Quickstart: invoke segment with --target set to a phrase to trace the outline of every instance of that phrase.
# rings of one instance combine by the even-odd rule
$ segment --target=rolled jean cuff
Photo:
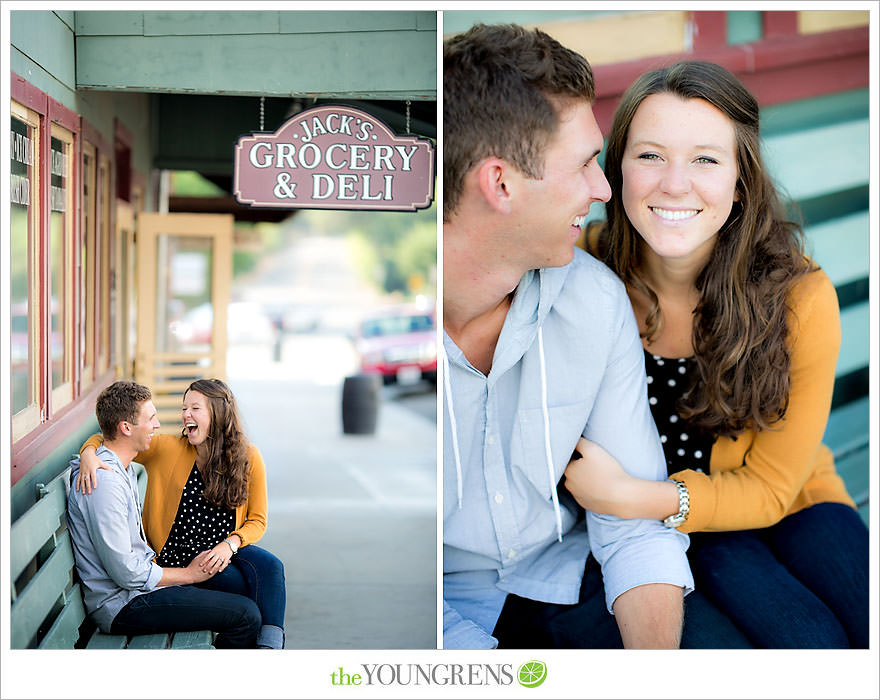
[[[256,641],[258,647],[265,647],[275,649],[283,649],[284,645],[284,632],[282,628],[274,625],[262,625]]]

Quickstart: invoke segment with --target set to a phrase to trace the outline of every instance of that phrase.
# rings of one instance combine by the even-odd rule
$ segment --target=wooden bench
[[[807,251],[829,276],[836,288],[841,312],[842,343],[837,365],[832,410],[823,440],[834,452],[836,466],[867,525],[869,516],[869,259],[869,221],[868,202],[869,172],[868,143],[869,125],[867,116],[854,115],[851,119],[834,120],[788,131],[784,130],[765,137],[764,150],[768,166],[790,201],[794,203],[804,218]]]
[[[10,566],[12,583],[11,648],[71,649],[76,648],[103,649],[211,649],[214,634],[209,631],[132,636],[102,634],[86,615],[81,588],[75,569],[74,554],[67,526],[66,507],[70,476],[69,468],[46,484],[37,484],[36,502],[12,524],[10,532]],[[137,464],[140,496],[142,501],[146,485],[146,472]]]

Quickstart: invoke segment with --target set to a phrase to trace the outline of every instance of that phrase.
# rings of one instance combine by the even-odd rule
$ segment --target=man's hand
[[[612,605],[625,649],[678,649],[680,644],[683,616],[683,589],[671,584],[654,583],[637,586],[618,596]]]
[[[217,572],[210,569],[209,560],[210,550],[203,552],[196,556],[184,570],[187,577],[191,579],[189,582],[195,584],[209,579]]]
[[[195,557],[187,567],[162,567],[162,576],[157,585],[158,586],[185,585],[199,583],[212,577],[215,574],[206,570],[207,559],[208,551],[204,551]]]
[[[619,462],[600,446],[582,437],[578,442],[576,450],[581,456],[574,455],[564,474],[564,485],[582,507],[595,513],[614,515],[620,517],[632,517],[628,510],[631,500],[630,495],[633,485],[637,480],[625,473]]]

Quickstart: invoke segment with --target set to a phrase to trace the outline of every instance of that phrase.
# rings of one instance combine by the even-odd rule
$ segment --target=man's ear
[[[130,422],[125,421],[121,421],[118,425],[118,434],[129,436],[132,434],[132,430]]]
[[[479,190],[487,204],[493,209],[500,213],[505,214],[509,213],[511,206],[510,175],[515,171],[508,162],[493,156],[481,162],[477,167],[476,176]]]

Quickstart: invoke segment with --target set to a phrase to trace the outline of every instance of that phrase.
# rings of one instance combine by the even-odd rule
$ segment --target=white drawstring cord
[[[452,445],[456,468],[458,505],[458,510],[462,509],[463,492],[462,473],[456,422],[453,404],[450,380],[450,367],[447,354],[444,348],[441,347],[440,351],[443,358],[444,391],[449,417],[449,423],[452,436]]]
[[[555,512],[558,541],[562,543],[562,529],[561,510],[557,493],[550,438],[549,417],[549,411],[547,397],[546,367],[543,340],[543,330],[540,326],[538,333],[539,354],[541,375],[541,394],[544,425],[545,447],[545,455],[548,469],[550,489]]]

